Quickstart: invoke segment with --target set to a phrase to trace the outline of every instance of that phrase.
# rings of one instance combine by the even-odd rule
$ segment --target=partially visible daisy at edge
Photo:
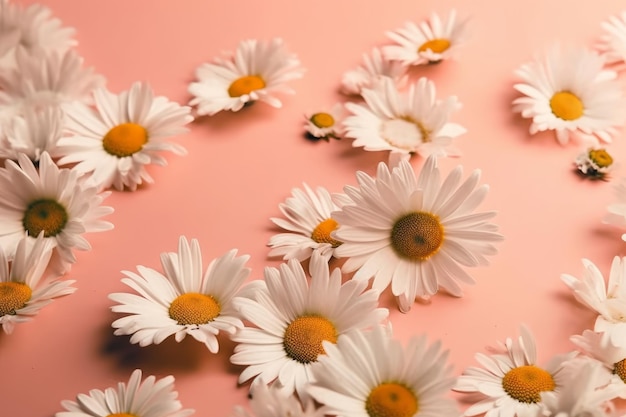
[[[328,415],[359,417],[456,417],[460,415],[455,401],[448,396],[455,379],[451,374],[452,367],[448,362],[448,351],[442,351],[440,340],[429,345],[425,335],[411,337],[405,347],[393,337],[390,326],[379,325],[368,331],[356,331],[338,340],[336,345],[325,342],[326,355],[320,357],[319,361],[312,368],[313,382],[308,390],[309,394],[324,407]]]
[[[570,369],[567,364],[576,356],[577,352],[570,352],[552,357],[543,367],[538,365],[535,339],[532,334],[525,326],[521,326],[520,335],[516,340],[509,338],[498,346],[496,354],[488,355],[477,353],[475,357],[482,367],[471,366],[464,370],[453,389],[458,392],[479,394],[484,398],[465,409],[464,416],[473,416],[485,413],[485,417],[535,417],[541,409],[541,392],[554,391],[557,395],[563,386],[570,378]]]
[[[50,241],[44,238],[42,233],[35,239],[24,237],[18,243],[11,262],[4,250],[0,246],[0,323],[4,332],[8,334],[12,333],[16,324],[32,320],[42,308],[50,303],[56,298],[73,293],[77,289],[70,286],[76,281],[72,280],[58,280],[56,276],[48,276],[46,272],[52,253],[53,246]]]
[[[574,162],[578,171],[585,176],[592,179],[596,179],[605,180],[610,172],[614,167],[613,157],[608,152],[605,148],[599,147],[591,147],[578,154]]]
[[[186,155],[186,150],[180,145],[167,141],[171,137],[185,133],[189,130],[184,126],[193,120],[189,107],[180,105],[162,96],[155,96],[151,87],[147,83],[135,82],[129,90],[116,95],[103,88],[94,91],[95,109],[79,102],[72,103],[66,107],[66,128],[68,136],[59,139],[58,146],[61,157],[58,161],[59,165],[76,164],[72,169],[82,174],[89,174],[88,181],[101,189],[106,189],[112,186],[119,190],[127,189],[134,191],[144,182],[153,183],[153,179],[146,169],[147,165],[153,164],[161,166],[167,165],[167,161],[160,153],[165,150],[178,155]]]
[[[99,389],[91,389],[88,394],[79,393],[75,401],[69,400],[64,400],[60,403],[66,411],[57,412],[54,417],[186,417],[191,415],[196,411],[189,409],[184,409],[178,398],[178,393],[174,389],[175,378],[171,375],[158,379],[151,375],[142,380],[142,373],[141,369],[136,369],[132,373],[127,383],[119,382],[116,387],[109,387],[103,391]]]
[[[613,71],[605,69],[605,61],[598,53],[581,46],[564,46],[556,44],[534,60],[519,67],[514,73],[522,80],[513,87],[524,95],[513,100],[513,111],[521,113],[522,117],[532,119],[529,131],[532,136],[540,131],[554,130],[558,141],[562,146],[573,140],[589,145],[596,145],[599,141],[610,142],[626,119],[626,101],[620,84],[616,79],[617,74]]]
[[[327,140],[331,139],[340,139],[343,132],[342,122],[344,117],[344,105],[341,103],[337,103],[328,111],[309,112],[305,116],[305,122],[304,127],[307,133],[311,138]]]
[[[307,386],[312,380],[311,368],[325,353],[324,341],[336,343],[349,333],[376,325],[388,317],[388,309],[378,307],[378,292],[367,288],[367,282],[348,281],[342,285],[342,274],[338,268],[330,272],[326,260],[318,253],[313,253],[311,260],[311,280],[307,280],[303,267],[294,259],[275,268],[266,267],[260,287],[249,297],[237,297],[234,302],[245,320],[253,324],[237,331],[231,338],[237,345],[230,360],[233,364],[245,366],[239,377],[240,384],[251,379],[278,385],[287,395],[296,392],[301,399],[308,399]]]
[[[478,186],[481,170],[476,170],[461,184],[462,166],[457,166],[443,181],[434,156],[426,160],[418,177],[408,161],[402,159],[394,170],[380,162],[375,179],[364,172],[357,172],[358,186],[346,186],[343,191],[352,200],[331,215],[340,225],[332,236],[343,243],[335,249],[334,257],[347,259],[342,268],[345,273],[355,272],[351,279],[366,281],[373,277],[372,287],[382,292],[389,285],[401,311],[407,312],[417,298],[428,298],[438,292],[440,286],[454,296],[463,295],[459,283],[474,284],[474,279],[460,266],[471,267],[488,264],[486,257],[497,253],[494,243],[503,240],[496,225],[487,221],[496,215],[495,211],[474,212],[487,195],[488,185]]]
[[[197,81],[191,83],[188,88],[189,93],[194,96],[188,104],[195,107],[198,115],[213,115],[221,111],[239,111],[246,105],[258,101],[265,102],[271,106],[277,108],[281,107],[282,103],[276,94],[293,94],[294,92],[286,83],[292,80],[302,78],[304,71],[297,56],[287,50],[282,39],[274,38],[269,41],[263,41],[252,39],[241,41],[232,56],[214,58],[213,63],[205,63],[196,68],[196,75]]]
[[[603,223],[618,227],[622,229],[626,229],[626,178],[621,178],[620,182],[615,185],[614,189],[616,200],[607,206],[608,213],[602,218]],[[621,235],[622,240],[626,241],[626,233]]]
[[[325,417],[324,408],[317,408],[311,399],[302,403],[294,394],[288,395],[276,385],[269,386],[259,380],[252,384],[250,392],[249,409],[242,406],[235,406],[231,417]]]
[[[348,95],[361,95],[363,89],[372,89],[384,78],[389,78],[399,87],[403,87],[406,83],[408,79],[406,68],[400,62],[388,60],[384,58],[380,48],[373,48],[370,54],[363,54],[363,63],[355,69],[347,71],[343,74],[341,82],[341,92]]]
[[[454,95],[443,100],[437,99],[435,84],[423,76],[416,83],[411,84],[407,92],[400,92],[390,78],[385,78],[372,89],[363,89],[362,94],[365,104],[346,103],[345,108],[352,113],[343,120],[345,136],[354,139],[353,147],[362,147],[367,151],[388,151],[403,154],[418,154],[424,157],[434,154],[440,156],[458,156],[461,152],[452,144],[454,139],[467,131],[463,126],[449,121],[452,114],[462,106]]]
[[[244,326],[232,302],[233,298],[249,275],[251,269],[245,266],[249,255],[236,256],[238,250],[234,249],[211,261],[205,272],[203,272],[202,255],[198,240],[194,239],[190,242],[182,235],[179,240],[177,253],[161,253],[163,273],[141,265],[137,266],[138,273],[123,271],[125,277],[121,281],[138,293],[111,293],[109,298],[119,304],[110,307],[113,312],[126,314],[112,323],[116,335],[131,335],[130,342],[142,346],[160,343],[172,334],[179,343],[188,335],[203,343],[211,353],[217,353],[219,349],[217,336],[221,331],[230,334]]]
[[[605,57],[607,64],[611,65],[615,65],[615,69],[622,70],[626,69],[626,11],[622,11],[619,15],[610,16],[607,20],[601,22],[601,26],[604,31],[596,45],[601,54]]]
[[[437,63],[456,56],[458,50],[467,40],[467,19],[461,20],[457,19],[456,10],[452,9],[447,16],[443,19],[433,12],[429,20],[422,21],[418,24],[407,22],[404,27],[385,33],[395,44],[385,46],[382,49],[385,59],[398,61],[405,65],[420,65]]]
[[[619,389],[618,396],[626,399],[626,346],[617,346],[612,343],[610,339],[610,334],[602,332],[595,332],[587,329],[583,331],[582,335],[574,335],[570,337],[570,340],[587,354],[590,359],[601,364],[604,371],[604,385],[606,385],[609,378],[614,386],[616,384]]]

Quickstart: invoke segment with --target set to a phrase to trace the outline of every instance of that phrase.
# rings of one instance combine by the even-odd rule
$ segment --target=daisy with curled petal
[[[521,326],[519,339],[515,340],[507,338],[504,344],[500,344],[498,353],[489,356],[481,353],[476,354],[476,359],[483,367],[468,367],[459,378],[453,390],[458,392],[482,394],[485,398],[466,409],[463,415],[472,416],[485,413],[485,417],[534,417],[541,408],[541,392],[552,391],[558,393],[569,378],[568,369],[565,364],[576,356],[576,351],[554,356],[544,367],[537,366],[536,342],[530,331],[526,327]]]
[[[618,346],[613,344],[610,339],[610,334],[586,330],[580,335],[573,335],[570,339],[573,343],[587,353],[589,356],[603,365],[607,375],[610,375],[611,382],[621,388],[621,393],[618,395],[626,399],[626,346]]]
[[[257,327],[245,327],[233,335],[232,340],[238,343],[230,359],[233,364],[247,366],[240,375],[239,382],[245,382],[253,377],[265,383],[276,381],[286,394],[297,392],[300,398],[307,398],[306,387],[311,380],[311,366],[325,354],[324,340],[334,344],[347,334],[359,329],[369,328],[385,319],[388,314],[388,309],[378,308],[378,293],[374,290],[366,290],[366,282],[349,281],[343,284],[339,268],[329,273],[327,261],[316,251],[311,258],[311,279],[309,284],[301,264],[293,259],[286,264],[281,264],[279,269],[269,267],[265,269],[263,285],[250,297],[237,297],[235,302],[243,317]]]
[[[342,77],[341,86],[341,90],[344,94],[353,95],[360,95],[365,88],[371,89],[384,78],[390,78],[398,86],[404,86],[408,78],[405,67],[400,62],[384,59],[380,48],[373,48],[370,54],[363,54],[363,63],[355,69],[345,72]]]
[[[37,168],[26,154],[19,154],[17,163],[11,160],[5,161],[5,168],[0,168],[0,244],[11,259],[20,238],[27,232],[31,239],[43,232],[46,239],[51,241],[62,263],[60,272],[66,272],[76,260],[73,249],[90,250],[91,246],[82,235],[88,232],[98,232],[112,229],[114,225],[100,218],[113,212],[113,208],[101,204],[110,193],[99,193],[95,187],[89,187],[80,180],[77,172],[67,169],[61,169],[55,165],[47,152],[42,152]]]
[[[600,51],[605,58],[608,64],[616,64],[623,69],[626,63],[626,11],[622,11],[619,15],[611,16],[605,21],[600,24],[605,33],[601,37],[597,45],[598,50]]]
[[[604,218],[602,222],[622,228],[626,228],[626,178],[622,178],[620,182],[615,186],[616,202],[610,204],[607,208],[608,213]],[[626,241],[626,233],[621,236],[622,240]]]
[[[204,63],[196,69],[197,81],[190,84],[188,90],[194,97],[189,104],[197,107],[197,115],[213,115],[221,111],[229,110],[235,112],[255,101],[263,101],[274,107],[278,108],[282,106],[281,101],[276,97],[276,93],[293,94],[293,90],[286,86],[286,82],[303,77],[303,72],[299,59],[285,48],[283,40],[279,38],[275,38],[267,42],[251,39],[240,42],[234,55],[224,58],[216,58],[213,63]]]
[[[190,244],[185,237],[181,235],[177,253],[162,253],[161,260],[164,274],[153,269],[142,266],[137,267],[139,274],[128,271],[122,271],[125,276],[121,281],[139,294],[119,293],[110,294],[109,298],[119,304],[112,307],[112,312],[129,314],[114,321],[115,335],[131,335],[130,342],[144,346],[160,343],[173,334],[176,341],[180,342],[188,335],[205,344],[210,352],[217,353],[219,348],[217,337],[220,331],[232,334],[243,325],[233,306],[232,299],[248,276],[251,270],[244,266],[250,256],[237,256],[237,249],[232,250],[220,257],[213,260],[203,275],[202,256],[199,244],[196,239],[192,239]]]
[[[342,103],[336,103],[329,112],[321,111],[322,112],[309,113],[305,115],[306,122],[304,127],[308,135],[313,138],[328,140],[329,138],[338,139],[341,137],[342,131],[342,127],[341,122],[343,118],[344,106]]]
[[[4,332],[10,335],[16,324],[32,320],[35,315],[45,306],[52,302],[56,298],[73,293],[77,289],[70,286],[76,281],[70,280],[42,279],[50,261],[53,246],[50,241],[43,237],[43,232],[35,239],[25,237],[19,240],[12,262],[0,246],[0,323]]]
[[[155,97],[152,89],[147,83],[135,82],[129,90],[116,95],[104,89],[94,91],[95,111],[82,103],[75,102],[66,108],[66,126],[69,136],[61,139],[58,144],[62,157],[58,160],[59,165],[77,163],[73,169],[82,174],[90,173],[89,181],[102,189],[113,186],[119,190],[127,188],[133,191],[145,181],[152,184],[153,180],[146,170],[146,165],[153,164],[163,166],[168,163],[159,153],[164,150],[183,156],[186,152],[182,146],[165,141],[167,138],[187,132],[185,125],[193,120],[189,107],[173,102],[162,96]]]
[[[429,21],[421,21],[418,26],[412,22],[407,22],[403,28],[385,33],[397,44],[383,47],[383,53],[386,59],[399,61],[406,65],[419,65],[436,63],[455,56],[458,49],[467,41],[467,33],[466,28],[467,20],[459,21],[456,15],[454,8],[443,21],[436,13],[432,13]]]
[[[336,345],[325,343],[326,355],[321,357],[311,370],[315,380],[309,388],[310,395],[324,406],[327,414],[332,415],[359,417],[455,417],[460,414],[454,401],[446,396],[454,383],[454,378],[451,374],[451,365],[447,364],[448,352],[441,349],[441,342],[428,343],[425,335],[411,338],[405,348],[398,340],[393,338],[390,328],[378,325],[373,330],[354,332],[339,340]]]
[[[426,298],[435,294],[441,286],[454,296],[463,295],[457,282],[474,283],[473,279],[460,265],[470,267],[489,264],[485,256],[497,253],[493,243],[503,238],[497,231],[497,226],[487,222],[496,212],[474,212],[486,195],[489,188],[485,185],[477,187],[481,171],[476,170],[461,184],[462,166],[457,166],[442,183],[440,172],[436,165],[436,158],[431,156],[426,161],[417,179],[410,162],[402,159],[392,171],[383,163],[379,164],[376,179],[363,172],[357,172],[358,187],[347,186],[343,189],[351,200],[331,216],[340,224],[333,237],[343,242],[334,252],[335,257],[348,258],[343,266],[344,273],[356,271],[352,279],[361,281],[374,278],[372,287],[382,292],[390,284],[392,292],[397,297],[400,309],[407,312],[417,297]]]
[[[555,44],[544,56],[523,65],[514,72],[523,82],[515,84],[514,88],[525,96],[513,100],[513,111],[521,113],[522,117],[532,119],[529,133],[534,134],[541,131],[554,130],[559,143],[563,145],[573,138],[586,142],[595,142],[599,139],[608,143],[617,132],[616,128],[624,123],[624,111],[626,102],[615,72],[604,69],[605,60],[598,54],[583,47],[562,47]],[[570,70],[577,67],[576,71]]]
[[[149,376],[142,381],[142,373],[141,369],[136,369],[130,376],[128,383],[119,382],[117,388],[109,387],[103,391],[98,389],[89,390],[89,394],[78,394],[75,401],[65,400],[60,403],[66,411],[57,412],[54,417],[187,417],[195,412],[190,409],[183,409],[178,397],[178,393],[174,389],[175,378],[170,375],[157,380],[155,376]]]
[[[607,285],[601,271],[589,259],[583,259],[584,271],[581,280],[569,274],[562,274],[561,279],[573,292],[575,298],[582,304],[599,314],[594,325],[594,332],[605,332],[612,343],[617,346],[626,346],[626,257],[622,258],[617,256],[613,259]]]
[[[604,180],[612,169],[613,167],[613,158],[604,148],[592,147],[580,153],[576,158],[575,162],[578,172],[591,179],[597,179]]]
[[[400,93],[390,78],[383,79],[374,89],[365,89],[361,92],[366,104],[346,103],[345,107],[352,113],[343,122],[346,136],[355,139],[352,146],[361,147],[368,151],[389,151],[399,153],[417,153],[424,157],[433,154],[445,156],[459,156],[459,151],[451,145],[454,138],[466,132],[465,128],[449,121],[451,114],[461,107],[456,97],[452,96],[444,100],[437,100],[434,82],[423,77],[416,83],[411,85],[407,93]]]
[[[303,403],[293,394],[287,395],[276,385],[269,386],[258,379],[252,384],[249,403],[252,413],[240,406],[236,406],[233,413],[233,417],[325,417],[324,409],[316,407],[311,399]]]

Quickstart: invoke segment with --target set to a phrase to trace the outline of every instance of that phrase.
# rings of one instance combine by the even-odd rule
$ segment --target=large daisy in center
[[[457,166],[442,183],[435,157],[428,157],[417,179],[410,163],[404,159],[392,171],[383,163],[379,164],[376,179],[363,172],[357,172],[358,187],[347,186],[343,189],[352,202],[342,206],[341,210],[333,213],[332,217],[338,221],[339,228],[331,235],[344,243],[335,249],[334,255],[339,258],[349,257],[343,266],[345,272],[355,272],[353,280],[366,280],[374,276],[373,288],[381,291],[391,284],[392,293],[397,296],[401,311],[408,311],[416,297],[427,297],[435,294],[440,286],[455,296],[461,296],[461,289],[457,282],[473,283],[475,281],[458,265],[469,266],[487,265],[485,256],[497,253],[493,243],[503,238],[497,231],[497,226],[487,222],[496,212],[474,212],[486,195],[488,188],[485,184],[477,188],[480,172],[476,169],[469,178],[461,184],[462,166]]]

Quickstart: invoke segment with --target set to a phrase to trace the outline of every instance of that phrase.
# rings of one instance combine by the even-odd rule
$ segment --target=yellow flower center
[[[120,413],[116,413],[110,414],[107,416],[105,417],[137,417],[136,415],[129,413],[122,412]]]
[[[215,319],[220,314],[221,308],[218,302],[212,296],[199,293],[185,293],[172,301],[169,308],[169,316],[180,325],[194,325],[205,324]]]
[[[14,315],[17,309],[23,308],[30,299],[32,295],[32,291],[30,287],[24,283],[14,282],[0,282],[0,317],[6,315]]]
[[[250,75],[241,77],[232,82],[228,89],[228,93],[230,97],[238,97],[249,94],[250,92],[264,88],[266,85],[264,80],[260,76],[254,75]]]
[[[316,113],[311,116],[310,120],[316,127],[321,128],[329,128],[335,125],[335,121],[333,116],[327,113]]]
[[[386,383],[382,383],[372,389],[366,400],[365,407],[367,412],[370,417],[413,417],[418,411],[418,400],[415,394],[410,389],[403,385],[397,383],[390,382]]]
[[[502,385],[505,392],[511,397],[523,403],[536,403],[541,401],[540,393],[546,391],[553,391],[555,388],[555,383],[551,374],[544,370],[533,365],[527,365],[518,367],[512,369],[506,373],[502,380]]]
[[[427,259],[434,255],[440,248],[444,240],[444,230],[439,220],[438,216],[427,212],[411,212],[398,219],[393,226],[391,233],[391,244],[397,255],[404,258],[415,261],[422,261]]]
[[[313,231],[311,235],[312,240],[318,243],[330,243],[334,249],[343,243],[337,240],[333,239],[330,234],[338,227],[338,223],[332,218],[328,218],[317,225]]]
[[[621,380],[626,383],[626,358],[625,358],[614,364],[613,373],[614,374],[620,377]]]
[[[609,167],[613,162],[613,158],[603,149],[598,149],[594,150],[589,150],[589,157],[598,167],[603,168]]]
[[[450,46],[450,41],[446,39],[433,39],[426,42],[419,47],[418,52],[425,52],[426,50],[430,50],[435,53],[441,53],[447,50]]]
[[[564,120],[575,120],[581,117],[583,114],[584,109],[582,101],[574,94],[568,91],[561,91],[554,94],[550,100],[550,106],[554,115]]]
[[[61,204],[54,200],[50,199],[42,199],[31,202],[26,208],[22,222],[24,229],[31,236],[37,237],[41,231],[44,231],[44,236],[47,237],[55,236],[63,230],[68,220],[68,215],[66,210]]]
[[[317,361],[318,355],[325,353],[322,344],[324,340],[336,343],[338,335],[335,326],[326,318],[316,315],[308,315],[298,317],[289,324],[285,331],[283,345],[288,356],[292,359],[301,363],[308,363]]]
[[[141,150],[143,146],[148,142],[148,134],[146,129],[142,126],[135,123],[124,123],[114,127],[107,132],[103,139],[103,147],[106,152],[110,154],[121,158],[129,156]]]

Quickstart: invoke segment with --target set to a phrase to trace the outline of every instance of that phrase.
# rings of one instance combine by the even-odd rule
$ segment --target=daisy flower
[[[578,171],[583,175],[592,179],[606,179],[607,175],[613,167],[613,157],[603,148],[591,147],[578,155],[574,161]]]
[[[564,364],[576,356],[575,352],[555,356],[543,367],[537,366],[536,344],[534,338],[528,329],[521,325],[520,335],[517,341],[507,338],[504,344],[500,344],[498,351],[503,351],[489,356],[481,353],[476,354],[476,359],[483,367],[468,367],[459,378],[453,390],[468,393],[478,393],[485,398],[466,409],[464,416],[472,416],[485,413],[485,417],[500,417],[509,416],[528,417],[535,416],[541,408],[541,392],[552,391],[558,393],[569,378],[568,370]]]
[[[436,13],[432,13],[429,21],[421,21],[418,26],[412,22],[407,22],[404,27],[386,33],[396,44],[383,47],[383,53],[386,59],[399,61],[405,65],[419,65],[436,63],[454,57],[458,49],[467,41],[467,33],[466,28],[467,20],[458,21],[455,10],[451,10],[446,19],[441,19]]]
[[[153,180],[144,167],[149,164],[164,166],[168,163],[158,152],[169,151],[182,156],[187,152],[179,145],[167,142],[166,138],[187,132],[185,125],[193,120],[189,107],[182,106],[161,96],[155,97],[149,84],[137,82],[133,84],[130,90],[116,95],[104,89],[94,91],[95,111],[82,103],[74,102],[66,108],[67,121],[66,126],[70,136],[59,140],[59,149],[63,156],[58,160],[59,165],[77,163],[73,169],[81,174],[90,173],[90,181],[101,189],[113,186],[119,190],[127,188],[133,191],[145,181],[152,184]]]
[[[605,62],[600,55],[583,47],[561,47],[557,45],[548,50],[544,56],[522,66],[514,72],[523,82],[515,84],[514,88],[525,96],[513,100],[513,111],[521,113],[522,117],[532,119],[529,133],[534,134],[541,131],[554,130],[559,143],[563,145],[575,138],[585,142],[595,142],[599,139],[608,143],[617,132],[616,128],[624,123],[625,100],[619,82],[615,80],[617,73],[603,69]]]
[[[324,410],[320,408],[316,408],[312,400],[305,401],[304,407],[300,400],[294,395],[287,395],[276,385],[269,386],[260,381],[256,381],[251,388],[250,399],[249,404],[252,412],[240,406],[235,407],[233,417],[325,417]]]
[[[611,343],[617,346],[626,346],[626,259],[617,256],[613,259],[607,285],[601,271],[589,259],[583,259],[584,271],[581,280],[569,274],[562,274],[561,279],[573,292],[574,296],[581,304],[598,313],[594,328],[595,332],[605,332]]]
[[[315,252],[311,259],[311,282],[308,282],[301,264],[293,259],[278,268],[265,268],[263,285],[250,297],[237,297],[235,302],[243,317],[257,327],[245,327],[237,332],[231,339],[238,343],[230,360],[234,364],[247,366],[240,375],[239,382],[244,382],[252,378],[268,383],[275,380],[287,395],[296,391],[301,398],[307,398],[305,388],[311,380],[311,366],[325,354],[324,340],[334,344],[345,335],[358,329],[363,329],[375,325],[387,317],[388,309],[378,308],[378,293],[373,290],[366,290],[366,282],[349,281],[342,285],[341,272],[337,268],[330,274],[326,260]]]
[[[371,89],[384,78],[391,78],[394,83],[399,86],[403,86],[407,80],[406,67],[399,62],[385,59],[383,56],[380,48],[373,48],[370,54],[363,54],[363,63],[355,69],[345,72],[342,77],[341,86],[341,90],[344,94],[351,95],[360,95],[365,88]]]
[[[626,178],[622,178],[622,180],[616,185],[615,190],[617,201],[611,204],[607,207],[608,213],[603,220],[604,223],[613,225],[622,228],[626,228]],[[622,240],[626,241],[626,233],[621,236]]]
[[[340,226],[332,236],[344,243],[335,249],[334,256],[340,258],[348,257],[343,266],[344,273],[356,271],[352,279],[361,281],[374,277],[372,287],[382,292],[389,284],[393,294],[398,297],[400,309],[405,312],[409,310],[416,297],[428,297],[436,293],[441,286],[454,296],[461,296],[461,289],[457,282],[474,283],[473,279],[458,264],[469,267],[489,264],[484,255],[494,255],[498,250],[491,244],[501,240],[502,236],[496,232],[497,226],[486,221],[494,216],[495,212],[474,212],[486,195],[489,188],[485,185],[477,187],[481,171],[476,170],[461,184],[462,166],[457,166],[442,183],[435,157],[428,157],[417,179],[410,162],[400,160],[398,167],[391,170],[383,163],[379,164],[376,179],[363,172],[357,172],[358,187],[347,186],[343,189],[352,202],[344,204],[339,211],[331,213]]]
[[[601,363],[606,371],[605,374],[610,374],[612,379],[622,390],[620,396],[626,397],[626,367],[626,346],[617,346],[612,343],[610,339],[610,334],[585,330],[582,335],[573,335],[570,339],[573,343],[584,351],[597,362]]]
[[[337,195],[334,202],[329,192],[323,187],[318,187],[314,190],[305,183],[303,189],[297,188],[292,189],[292,197],[287,198],[284,203],[279,204],[279,209],[286,218],[270,218],[272,222],[288,232],[277,234],[271,237],[268,245],[272,248],[268,256],[281,256],[284,260],[295,259],[303,261],[309,258],[314,251],[318,252],[327,259],[331,258],[335,249],[342,243],[330,236],[339,224],[331,216],[331,212],[338,210],[342,200],[346,200],[344,196]]]
[[[174,389],[174,377],[170,375],[158,380],[152,375],[142,380],[142,371],[138,369],[131,374],[128,383],[119,382],[117,388],[111,387],[103,391],[98,389],[89,390],[89,394],[78,394],[75,401],[64,400],[60,403],[66,411],[57,412],[54,417],[124,417],[128,416],[137,417],[186,417],[194,413],[194,410],[182,409],[182,404],[177,400],[178,394]]]
[[[25,237],[19,240],[15,253],[10,263],[8,255],[0,246],[0,323],[4,332],[10,335],[16,324],[32,320],[35,315],[45,306],[52,302],[56,298],[73,293],[77,289],[70,286],[76,281],[70,280],[42,279],[47,268],[52,254],[52,246],[50,241],[43,237],[43,232],[35,239]]]
[[[204,63],[196,69],[197,81],[190,84],[188,90],[194,97],[189,104],[197,107],[197,115],[213,115],[221,111],[228,110],[235,112],[241,110],[244,105],[257,101],[263,101],[274,107],[278,108],[282,106],[281,101],[276,97],[276,93],[294,94],[293,90],[284,84],[291,80],[301,78],[303,74],[299,59],[293,54],[288,52],[280,38],[275,38],[268,42],[264,42],[253,39],[241,41],[234,55],[223,58],[216,58],[213,63]]]
[[[66,169],[61,169],[55,165],[47,152],[42,152],[37,166],[24,154],[19,154],[17,163],[11,160],[6,160],[4,168],[0,170],[0,244],[9,255],[14,252],[18,241],[27,233],[32,239],[43,232],[46,239],[51,241],[62,263],[60,272],[66,272],[76,260],[73,249],[90,250],[91,246],[82,235],[87,232],[97,232],[113,229],[112,224],[99,218],[113,212],[113,208],[101,205],[103,201],[110,193],[99,193],[95,187],[89,187],[79,180],[77,171]]]
[[[129,314],[114,321],[115,335],[131,335],[130,342],[144,346],[160,343],[173,334],[176,341],[180,342],[188,335],[205,344],[210,352],[217,353],[219,348],[217,336],[220,331],[232,334],[243,325],[233,306],[232,299],[248,276],[251,270],[244,265],[250,257],[246,255],[236,257],[238,250],[232,250],[220,257],[213,260],[203,275],[201,250],[197,239],[192,239],[190,245],[185,236],[179,238],[178,253],[161,253],[161,262],[164,273],[142,266],[137,267],[139,274],[128,271],[122,271],[125,276],[121,281],[139,294],[117,293],[110,294],[109,298],[119,304],[112,307],[112,312]]]
[[[626,11],[622,11],[619,15],[611,16],[605,21],[600,24],[605,33],[601,37],[597,45],[598,49],[605,58],[608,64],[618,64],[623,70],[626,58]]]
[[[424,157],[433,154],[448,156],[455,156],[459,154],[458,150],[451,146],[453,139],[466,132],[465,128],[449,121],[452,113],[461,107],[455,95],[443,100],[437,100],[434,82],[422,77],[416,84],[412,84],[407,93],[400,93],[390,78],[385,78],[373,89],[365,89],[361,92],[366,104],[348,103],[345,106],[352,114],[344,119],[345,136],[355,139],[353,143],[353,147],[362,147],[368,151],[387,151],[409,154],[417,153]]]
[[[406,347],[392,337],[390,327],[378,326],[369,332],[358,331],[346,336],[338,341],[336,345],[325,343],[326,354],[311,368],[315,380],[308,390],[311,396],[325,407],[327,415],[359,417],[455,417],[459,415],[455,402],[447,396],[454,382],[451,372],[451,366],[447,363],[448,352],[442,352],[440,341],[429,345],[425,335],[411,338]]]
[[[342,122],[344,107],[342,103],[338,103],[328,112],[324,111],[306,114],[305,117],[306,121],[304,126],[307,133],[312,138],[328,140],[329,138],[338,139],[340,138],[342,131],[341,120]]]

